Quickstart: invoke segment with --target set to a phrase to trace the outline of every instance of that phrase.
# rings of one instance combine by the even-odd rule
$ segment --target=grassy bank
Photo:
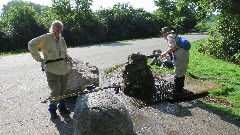
[[[190,59],[189,68],[187,72],[187,74],[195,78],[201,79],[204,80],[218,84],[219,84],[223,87],[210,91],[209,96],[212,100],[207,101],[205,100],[200,100],[203,104],[224,112],[227,114],[232,116],[240,120],[240,67],[237,65],[207,56],[199,52],[198,50],[205,42],[204,38],[203,40],[196,41],[192,43],[192,47],[190,53]],[[164,72],[173,73],[173,69],[163,69],[156,66],[152,66],[152,70],[159,72]]]
[[[213,103],[211,102],[201,101],[205,104],[212,107],[225,112],[228,114],[240,119],[240,68],[238,65],[234,64],[224,61],[218,59],[214,59],[208,56],[202,54],[197,50],[205,43],[204,39],[193,43],[193,48],[190,55],[191,59],[189,67],[188,74],[193,75],[200,78],[206,79],[209,81],[222,85],[222,87],[218,89],[214,90],[209,93],[209,96],[213,97],[213,98],[222,100],[229,104],[228,105],[220,104],[223,102],[217,103]]]

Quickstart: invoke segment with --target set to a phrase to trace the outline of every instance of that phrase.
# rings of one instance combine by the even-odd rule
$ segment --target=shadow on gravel
[[[229,116],[223,112],[221,112],[217,110],[206,106],[200,103],[195,104],[197,103],[193,104],[193,106],[195,106],[205,110],[214,114],[218,116],[220,116],[218,117],[222,119],[222,120],[235,125],[236,126],[240,128],[240,119],[234,118],[230,116]]]
[[[51,120],[55,125],[55,126],[59,132],[59,135],[72,135],[74,134],[73,125],[73,120],[69,115],[67,119],[67,117],[64,117],[64,120],[63,120],[59,118]]]
[[[68,114],[64,114],[60,113],[57,119],[51,119],[51,120],[55,125],[55,126],[59,132],[60,135],[73,135],[74,133],[73,125],[73,121],[72,116],[71,118]],[[74,110],[77,99],[77,97],[71,97],[66,99],[67,106],[70,110],[72,115],[74,112]]]
[[[152,108],[157,109],[161,112],[166,113],[164,114],[169,114],[173,115],[177,117],[183,117],[190,116],[191,118],[192,114],[191,109],[195,108],[199,108],[203,110],[205,110],[209,112],[218,116],[224,121],[232,124],[238,127],[240,127],[240,119],[236,119],[232,117],[229,116],[223,112],[221,112],[217,110],[206,106],[197,101],[185,100],[184,102],[188,102],[189,104],[188,106],[184,106],[178,102],[174,102],[170,103],[168,102],[164,102],[156,104],[150,105]],[[180,101],[182,102],[184,101]]]
[[[208,93],[206,92],[202,93],[194,94],[189,94],[191,95],[180,97],[182,96],[172,99],[168,99],[165,101],[158,101],[151,104],[150,106],[161,111],[162,112],[166,114],[171,114],[177,117],[193,116],[190,110],[191,109],[196,107],[192,106],[183,106],[179,103],[184,102],[190,102],[196,100],[196,99],[204,97],[208,95]]]
[[[152,108],[157,109],[161,112],[166,114],[170,114],[175,116],[177,117],[181,117],[192,116],[192,114],[190,110],[189,109],[195,108],[192,106],[182,106],[181,104],[177,103],[162,102],[161,105],[157,104],[153,105],[151,105]]]
[[[74,112],[75,105],[78,97],[79,96],[73,96],[75,97],[70,97],[66,99],[66,102],[68,107],[73,114]]]

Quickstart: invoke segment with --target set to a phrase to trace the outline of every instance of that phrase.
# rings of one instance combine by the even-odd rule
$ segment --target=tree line
[[[112,42],[122,40],[157,37],[162,27],[166,26],[170,27],[178,33],[181,34],[185,33],[194,28],[199,22],[203,22],[208,17],[216,10],[219,11],[215,21],[216,26],[210,29],[210,37],[208,42],[202,49],[208,54],[220,58],[235,62],[239,62],[240,53],[239,52],[240,45],[239,30],[240,25],[239,24],[239,8],[233,5],[239,5],[239,2],[235,0],[211,0],[207,1],[203,0],[154,0],[155,4],[158,8],[158,9],[151,13],[141,8],[135,8],[128,3],[118,3],[110,8],[103,8],[96,11],[91,10],[92,0],[52,0],[52,6],[44,6],[37,4],[20,0],[14,0],[3,6],[2,13],[0,17],[0,52],[15,51],[21,49],[27,49],[27,45],[28,41],[47,32],[53,20],[61,20],[64,24],[63,36],[70,47],[95,44],[105,42]],[[231,10],[233,8],[236,10]]]
[[[63,36],[67,42],[71,47],[76,46],[86,45],[104,42],[111,42],[119,40],[124,40],[133,39],[154,37],[158,36],[161,28],[168,25],[174,19],[169,16],[170,20],[164,17],[168,15],[161,13],[168,11],[155,11],[154,13],[150,13],[141,8],[135,8],[128,3],[117,3],[112,8],[102,9],[93,12],[90,7],[92,4],[92,0],[52,0],[52,6],[50,7],[32,3],[26,2],[20,0],[10,1],[7,5],[4,5],[1,17],[0,24],[1,29],[0,34],[0,47],[1,51],[8,51],[20,49],[26,49],[28,40],[47,32],[53,20],[61,20],[64,24]],[[193,14],[189,11],[185,11],[189,13],[187,14],[182,13],[176,9],[173,9],[184,17],[194,21],[191,22],[183,20],[178,28],[183,28],[180,32],[185,32],[196,25],[197,20],[188,14]]]

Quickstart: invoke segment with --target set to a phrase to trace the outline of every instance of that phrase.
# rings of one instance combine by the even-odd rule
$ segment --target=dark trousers
[[[185,75],[181,77],[175,77],[174,80],[174,88],[173,93],[181,93],[183,91],[185,79]]]

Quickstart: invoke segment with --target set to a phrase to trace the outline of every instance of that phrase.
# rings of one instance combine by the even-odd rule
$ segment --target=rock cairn
[[[122,89],[124,93],[125,94],[129,96],[137,97],[141,99],[146,100],[152,99],[153,96],[156,92],[155,84],[153,75],[150,69],[150,66],[147,65],[147,60],[148,58],[146,56],[139,53],[134,53],[128,57],[128,61],[125,66],[125,68],[123,71],[123,84]]]

